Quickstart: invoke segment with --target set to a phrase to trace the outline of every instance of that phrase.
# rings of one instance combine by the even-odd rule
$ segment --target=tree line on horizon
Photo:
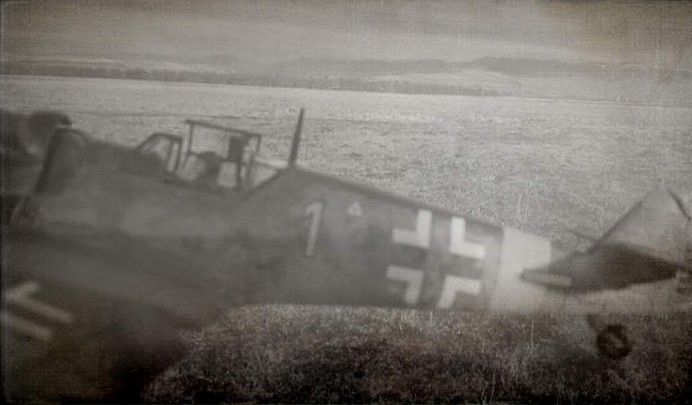
[[[54,76],[97,78],[176,82],[241,85],[276,87],[315,88],[316,89],[364,91],[396,93],[490,96],[503,95],[496,91],[478,86],[463,86],[450,84],[416,83],[397,80],[371,80],[353,77],[337,76],[316,76],[302,77],[278,74],[257,74],[233,72],[231,73],[207,71],[156,69],[78,65],[11,62],[0,63],[1,74],[21,75]]]

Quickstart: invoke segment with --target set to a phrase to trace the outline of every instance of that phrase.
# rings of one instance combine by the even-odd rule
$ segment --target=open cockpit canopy
[[[132,158],[126,160],[125,169],[147,175],[160,175],[169,180],[210,190],[248,189],[273,176],[277,169],[260,162],[255,162],[255,157],[260,151],[263,135],[249,131],[198,120],[186,120],[190,130],[183,136],[165,133],[154,133],[134,149]]]

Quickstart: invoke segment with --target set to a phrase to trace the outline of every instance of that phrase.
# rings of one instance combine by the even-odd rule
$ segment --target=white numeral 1
[[[314,255],[314,249],[315,245],[318,234],[323,208],[323,203],[320,201],[315,201],[308,205],[305,209],[305,215],[309,217],[310,222],[308,236],[306,245],[305,256],[310,257]]]

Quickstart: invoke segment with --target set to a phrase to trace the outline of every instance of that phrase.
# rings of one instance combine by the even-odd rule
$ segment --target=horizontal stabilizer
[[[576,235],[587,239],[593,242],[593,246],[586,252],[574,252],[545,266],[526,269],[522,274],[522,279],[551,288],[578,291],[588,291],[624,288],[631,285],[656,282],[672,278],[680,271],[686,272],[689,267],[686,259],[689,243],[687,234],[690,220],[685,207],[685,200],[675,195],[669,190],[660,187],[651,191],[607,232],[600,239],[582,232],[569,229]]]
[[[573,228],[566,228],[567,231],[573,234],[578,237],[585,239],[593,243],[597,242],[599,238],[599,236],[585,231]]]

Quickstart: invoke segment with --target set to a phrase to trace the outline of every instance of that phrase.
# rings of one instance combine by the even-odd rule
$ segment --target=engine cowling
[[[56,129],[60,127],[70,127],[72,124],[71,120],[66,114],[56,111],[39,111],[26,115],[0,110],[0,119],[2,123],[1,133],[2,132],[1,140],[3,149],[9,150],[15,152],[38,159],[44,158],[51,138]]]

